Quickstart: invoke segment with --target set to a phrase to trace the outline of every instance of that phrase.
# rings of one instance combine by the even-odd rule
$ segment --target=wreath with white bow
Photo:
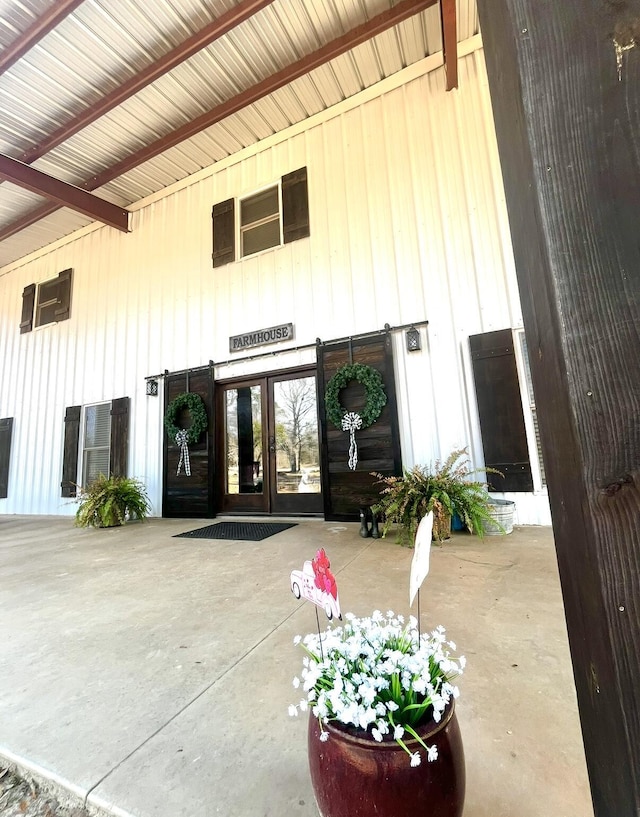
[[[353,363],[342,366],[331,379],[327,385],[325,393],[325,410],[327,417],[336,427],[349,432],[350,436],[349,461],[349,469],[355,470],[357,463],[357,447],[355,439],[355,431],[369,427],[377,420],[386,404],[387,399],[381,375],[377,370],[370,366],[358,363]],[[354,380],[364,386],[366,394],[365,406],[361,412],[349,412],[341,406],[339,398],[341,390]]]
[[[208,418],[204,404],[199,394],[189,392],[180,394],[168,404],[164,419],[164,424],[170,440],[180,447],[180,457],[176,473],[179,475],[183,466],[187,477],[191,475],[189,452],[188,445],[198,443],[202,435],[208,428]],[[191,418],[191,425],[187,428],[183,428],[177,425],[179,415],[185,408],[189,411]]]

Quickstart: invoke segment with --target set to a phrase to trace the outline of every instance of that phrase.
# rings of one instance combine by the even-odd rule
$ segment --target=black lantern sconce
[[[406,332],[406,343],[407,351],[410,352],[419,351],[421,348],[421,342],[420,331],[412,325]]]
[[[146,396],[158,396],[158,379],[146,379]]]

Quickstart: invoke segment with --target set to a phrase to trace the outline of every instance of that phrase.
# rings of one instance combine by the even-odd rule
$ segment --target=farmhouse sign
[[[229,337],[229,346],[230,352],[236,352],[257,346],[261,346],[293,339],[293,324],[289,323],[240,335]]]

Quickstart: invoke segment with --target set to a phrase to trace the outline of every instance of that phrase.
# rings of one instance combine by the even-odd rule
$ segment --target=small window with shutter
[[[31,284],[24,289],[22,299],[22,310],[20,326],[20,334],[29,333],[35,328],[69,319],[70,313],[73,269],[65,269],[56,278],[36,284]]]
[[[121,397],[108,402],[67,407],[64,419],[64,444],[62,468],[61,495],[65,497],[76,497],[78,484],[85,487],[102,474],[106,476],[127,476],[129,441],[129,397]]]
[[[303,167],[285,175],[277,183],[238,200],[232,198],[214,205],[212,213],[213,225],[213,266],[218,267],[267,249],[287,244],[310,235],[307,175],[307,168]],[[236,210],[238,213],[236,226]]]

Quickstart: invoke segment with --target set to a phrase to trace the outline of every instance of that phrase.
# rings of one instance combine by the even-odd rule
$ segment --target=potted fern
[[[119,476],[100,476],[86,487],[79,487],[77,502],[81,502],[76,514],[75,524],[80,527],[92,527],[104,528],[122,525],[128,520],[145,520],[151,509],[144,485],[137,479]]]
[[[434,514],[433,538],[440,542],[450,536],[451,520],[455,513],[469,531],[481,537],[484,532],[483,523],[490,522],[495,523],[490,499],[484,482],[471,479],[478,472],[499,473],[494,469],[471,469],[466,448],[453,451],[443,463],[437,461],[433,467],[416,465],[399,476],[386,476],[374,474],[382,485],[381,498],[372,508],[373,512],[383,517],[382,536],[386,534],[392,524],[397,525],[397,537],[401,544],[412,546],[420,519],[432,510]]]

